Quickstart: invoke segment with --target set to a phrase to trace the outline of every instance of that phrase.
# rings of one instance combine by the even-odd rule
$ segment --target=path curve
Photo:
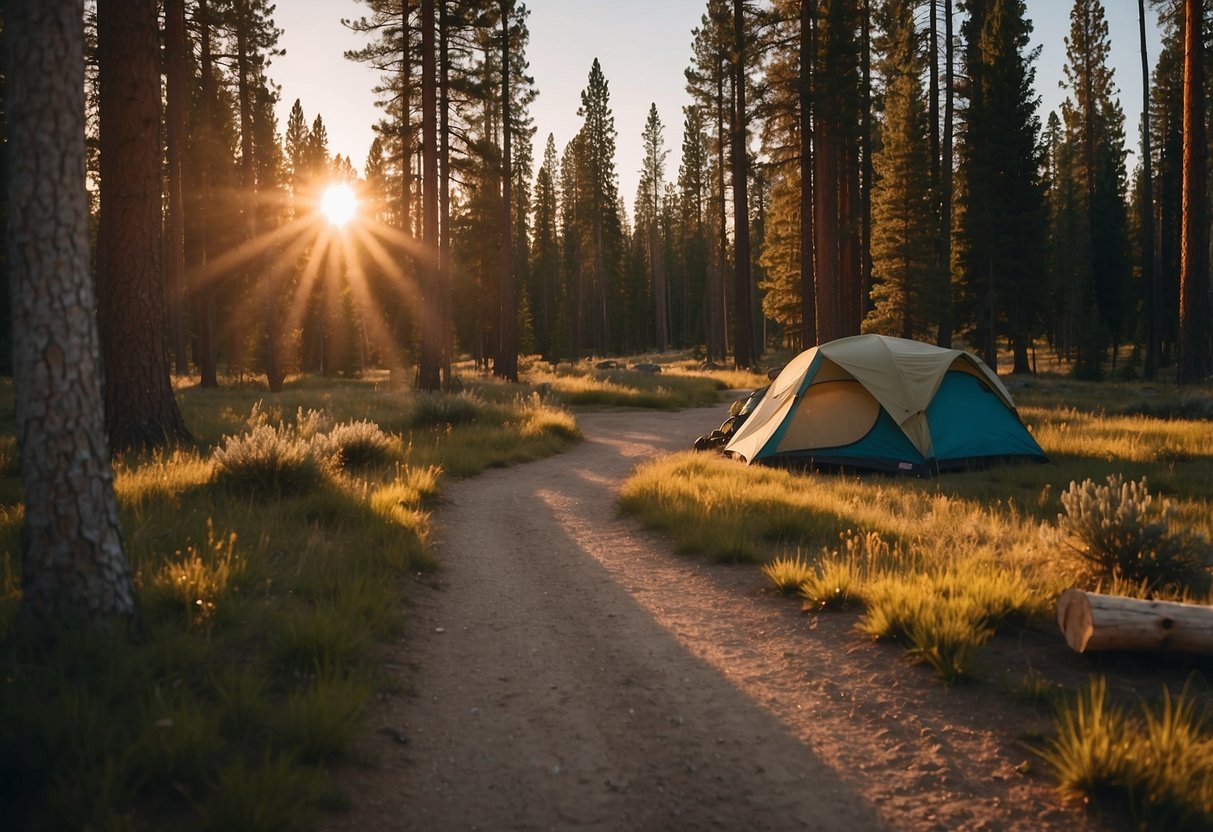
[[[383,700],[375,717],[383,726],[371,751],[378,763],[353,773],[343,785],[355,795],[352,813],[330,820],[332,829],[503,830],[683,830],[716,829],[823,830],[1092,829],[1093,820],[1073,808],[1061,808],[1045,781],[1016,771],[1029,756],[1013,742],[1024,711],[1007,720],[1008,699],[1000,692],[942,688],[924,669],[906,666],[899,652],[861,640],[847,616],[804,616],[795,603],[768,592],[755,566],[725,567],[673,554],[669,543],[618,512],[617,488],[639,462],[684,447],[720,417],[720,408],[669,413],[614,412],[579,415],[585,441],[558,457],[491,472],[451,485],[434,518],[441,572],[436,581],[415,588],[408,634],[387,666],[407,693]]]

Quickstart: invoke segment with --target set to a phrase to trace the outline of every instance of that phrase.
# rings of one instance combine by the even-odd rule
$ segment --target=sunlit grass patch
[[[144,594],[147,605],[162,604],[184,619],[189,626],[204,631],[210,631],[219,608],[236,586],[244,572],[245,563],[235,551],[236,534],[215,536],[213,528],[208,528],[208,538],[205,546],[189,544],[184,552],[178,551],[141,580],[147,585]]]
[[[1156,704],[1143,701],[1134,712],[1113,701],[1105,680],[1100,676],[1073,697],[1064,697],[1058,702],[1053,734],[1036,751],[1051,768],[1062,794],[1128,813],[1140,828],[1176,830],[1208,829],[1213,823],[1213,741],[1208,714],[1199,707],[1187,688],[1177,697],[1164,687],[1161,699]]]
[[[546,397],[572,407],[632,407],[650,409],[672,410],[714,403],[719,399],[718,392],[728,386],[718,379],[699,373],[670,372],[648,373],[624,368],[599,370],[585,362],[574,365],[560,365],[554,368],[535,365],[522,375],[522,380],[529,386]]]
[[[114,488],[119,501],[126,505],[139,504],[156,497],[173,498],[191,489],[201,488],[210,482],[214,475],[214,462],[192,449],[177,448],[166,451],[159,449],[148,454],[125,454],[114,462]]]
[[[794,556],[785,556],[777,557],[761,566],[762,572],[777,589],[785,593],[792,593],[798,591],[802,585],[813,575],[813,567],[798,553]]]
[[[1097,801],[1108,798],[1123,785],[1129,767],[1130,743],[1129,727],[1123,709],[1109,701],[1106,684],[1102,678],[1092,682],[1089,687],[1060,709],[1055,726],[1056,734],[1039,753],[1054,772],[1062,792],[1070,796],[1090,798]]]

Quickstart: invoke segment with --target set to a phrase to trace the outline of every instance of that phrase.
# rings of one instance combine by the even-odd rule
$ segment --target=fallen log
[[[1057,603],[1058,622],[1069,646],[1077,652],[1112,650],[1139,651],[1172,651],[1213,654],[1213,606],[1159,601],[1150,601],[1069,589],[1060,596]]]

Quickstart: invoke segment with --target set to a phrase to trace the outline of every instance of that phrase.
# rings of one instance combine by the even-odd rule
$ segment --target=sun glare
[[[357,209],[357,198],[352,188],[343,184],[338,184],[328,187],[324,192],[321,203],[321,211],[331,224],[337,226],[345,226],[354,216]]]

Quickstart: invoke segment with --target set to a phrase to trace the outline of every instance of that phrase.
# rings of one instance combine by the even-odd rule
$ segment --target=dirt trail
[[[389,668],[408,693],[385,700],[376,716],[384,727],[371,750],[378,764],[351,774],[346,783],[357,804],[350,815],[331,819],[333,829],[501,830],[584,829],[910,830],[1090,829],[1093,822],[1075,808],[1062,809],[1043,779],[1018,774],[1014,766],[1030,758],[1013,740],[1033,719],[991,684],[946,690],[923,669],[906,666],[897,650],[868,644],[852,631],[853,616],[803,616],[795,603],[767,592],[757,568],[717,566],[673,554],[669,543],[618,514],[616,489],[639,461],[683,447],[720,417],[718,409],[675,413],[620,412],[582,415],[585,442],[559,457],[488,473],[453,485],[435,518],[442,569],[436,588],[418,585],[408,634]]]

